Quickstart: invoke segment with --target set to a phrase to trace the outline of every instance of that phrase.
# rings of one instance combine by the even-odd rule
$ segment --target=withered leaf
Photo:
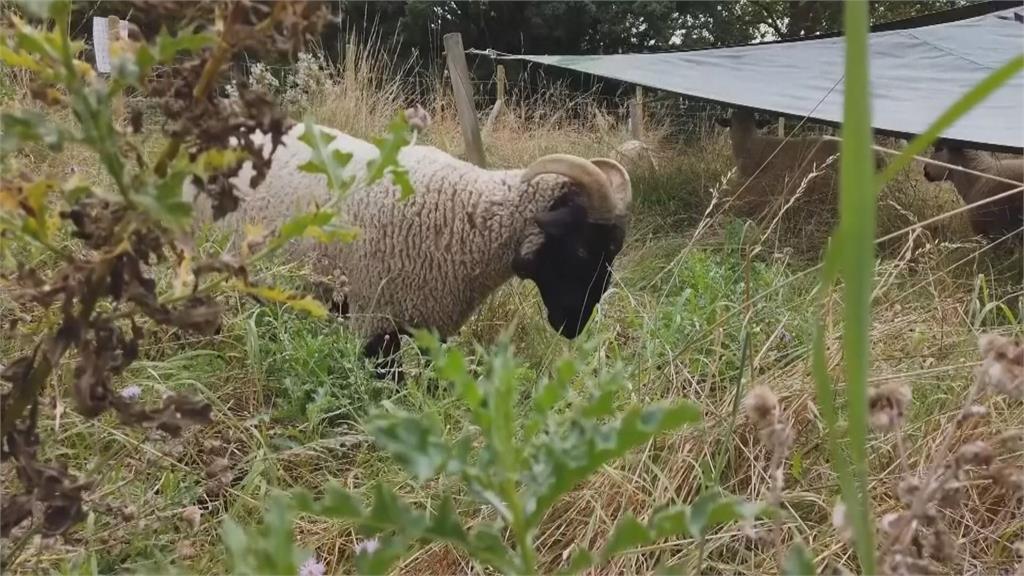
[[[97,351],[94,345],[87,342],[80,350],[79,359],[75,366],[74,373],[75,380],[72,389],[78,412],[87,417],[92,418],[102,413],[110,405],[110,376],[108,372],[109,354],[104,351]]]
[[[10,364],[3,368],[2,372],[0,372],[0,379],[15,385],[20,385],[28,376],[34,363],[35,353],[25,355],[17,359]]]
[[[205,425],[212,422],[212,406],[203,400],[179,393],[166,397],[159,408],[149,409],[134,403],[115,397],[113,403],[123,423],[158,429],[172,436],[178,436],[186,425]]]
[[[0,515],[0,537],[8,537],[13,529],[26,519],[30,517],[32,512],[32,499],[30,495],[26,494],[19,494],[12,497],[4,496],[1,506],[4,514]]]

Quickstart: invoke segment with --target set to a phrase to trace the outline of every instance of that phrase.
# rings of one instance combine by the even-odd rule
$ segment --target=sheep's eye
[[[579,248],[578,248],[576,252],[579,257],[584,259],[588,257],[588,252],[585,248],[581,247]]]

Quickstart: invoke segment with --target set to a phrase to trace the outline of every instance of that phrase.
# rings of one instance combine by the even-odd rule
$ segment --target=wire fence
[[[629,102],[636,97],[635,87],[622,84],[617,88],[597,82],[581,86],[534,70],[522,72],[506,82],[505,103],[528,109],[533,106],[544,110],[548,121],[554,112],[562,119],[592,122],[598,111],[605,121],[627,128],[629,120]],[[691,98],[678,94],[648,89],[644,91],[642,108],[645,125],[655,127],[660,135],[681,143],[704,139],[723,130],[715,120],[730,115],[730,107],[713,102]],[[428,102],[437,97],[447,97],[452,89],[446,69],[412,71],[399,79],[406,98],[411,102]],[[483,117],[497,103],[498,81],[490,68],[491,74],[487,77],[474,77],[471,81],[474,106]],[[383,85],[397,80],[394,75],[360,68],[357,81],[373,85]],[[287,86],[296,69],[294,65],[261,65],[277,79],[281,87]],[[799,135],[831,136],[836,133],[832,127],[805,121],[800,127]],[[333,81],[343,82],[345,74],[341,65],[327,63],[324,70]],[[786,132],[790,135],[799,123],[798,118],[782,121]],[[247,77],[254,63],[243,63],[237,71]]]

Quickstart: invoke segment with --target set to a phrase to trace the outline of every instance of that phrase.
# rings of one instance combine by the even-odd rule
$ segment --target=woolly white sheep
[[[629,140],[616,147],[613,153],[614,158],[630,170],[637,169],[657,169],[657,163],[654,152],[650,146],[638,140]]]
[[[733,201],[739,205],[748,204],[761,208],[779,196],[790,196],[798,191],[806,178],[814,169],[822,172],[807,182],[802,194],[806,197],[825,198],[832,196],[835,189],[838,159],[828,164],[828,159],[839,153],[839,141],[816,136],[786,137],[759,134],[758,130],[768,125],[766,121],[756,120],[752,112],[745,109],[733,110],[730,118],[718,118],[716,123],[729,129],[732,152],[736,166],[737,197]],[[877,152],[875,156],[876,169],[883,166],[883,157]]]
[[[364,354],[378,359],[378,370],[395,368],[400,335],[417,328],[436,329],[443,339],[454,334],[488,295],[513,276],[534,281],[538,288],[551,326],[566,338],[574,338],[582,331],[609,284],[611,266],[624,241],[631,198],[631,182],[626,169],[612,159],[586,159],[557,153],[540,158],[522,170],[484,170],[430,146],[410,145],[401,150],[398,161],[406,170],[416,193],[401,203],[399,190],[388,177],[369,186],[357,184],[338,205],[341,221],[360,230],[359,237],[350,243],[293,242],[289,248],[292,256],[309,258],[317,275],[346,277],[346,302],[353,329],[365,339]],[[272,227],[331,198],[323,176],[298,170],[310,157],[310,149],[298,139],[305,127],[300,124],[291,129],[275,153],[271,170],[263,183],[254,190],[247,185],[252,172],[248,162],[234,179],[244,198],[241,208],[223,220],[236,234],[246,223]],[[329,147],[353,154],[347,173],[358,178],[364,175],[367,162],[379,155],[375,146],[330,128],[320,128],[332,141]]]
[[[999,157],[989,153],[966,149],[940,141],[934,148],[931,159],[936,161],[1013,181],[1017,184],[996,180],[935,164],[925,164],[924,175],[928,181],[934,182],[946,180],[950,181],[965,204],[969,205],[1021,187],[1024,182],[1024,157]],[[972,229],[976,234],[991,238],[1000,238],[1019,229],[1024,221],[1024,192],[1019,192],[969,210],[968,215]]]

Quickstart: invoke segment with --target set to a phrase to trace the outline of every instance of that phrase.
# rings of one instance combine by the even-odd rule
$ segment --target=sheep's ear
[[[731,119],[723,116],[715,117],[715,121],[719,126],[727,128],[731,126]]]

